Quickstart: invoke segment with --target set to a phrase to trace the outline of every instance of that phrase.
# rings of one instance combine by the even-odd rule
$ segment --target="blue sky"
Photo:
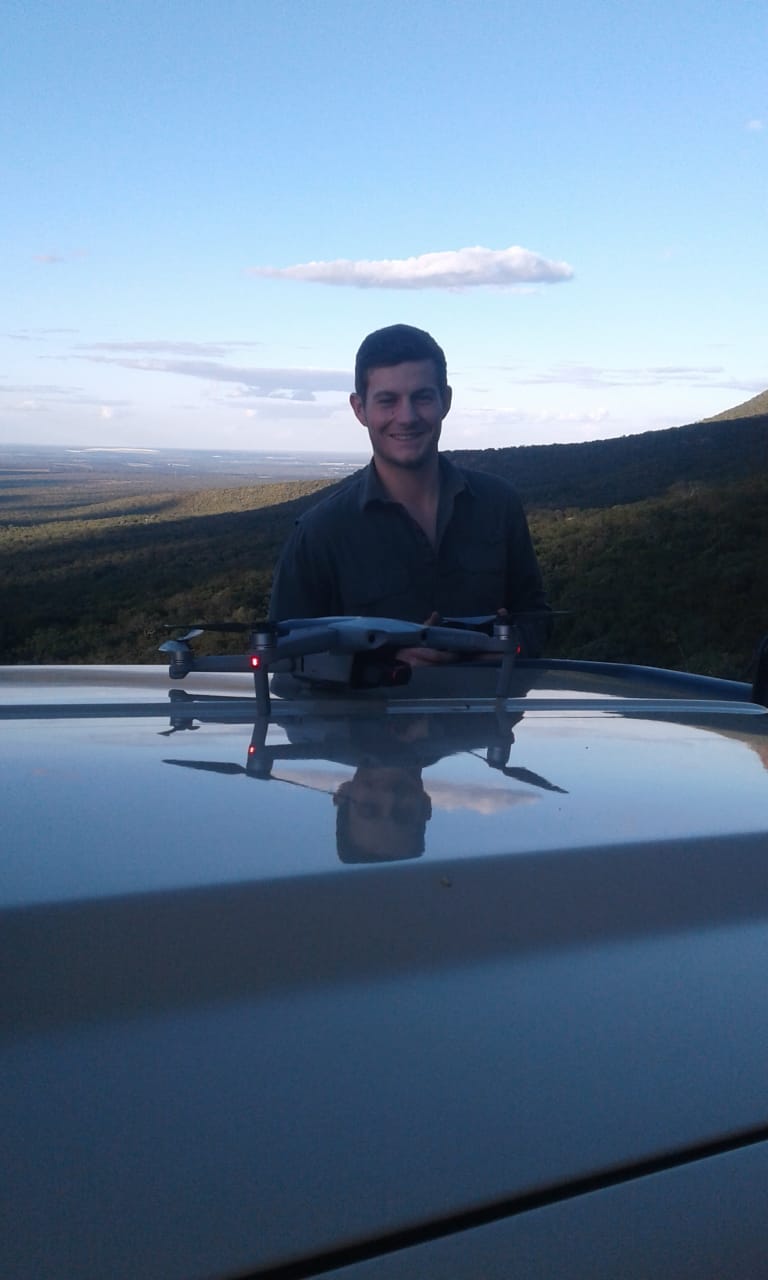
[[[766,297],[768,98],[768,10],[763,0],[592,1],[388,0],[122,0],[6,0],[0,70],[0,126],[4,195],[0,217],[0,443],[364,451],[367,438],[347,407],[355,349],[369,330],[401,320],[427,328],[446,350],[455,403],[442,436],[446,447],[485,447],[602,438],[696,421],[768,388]]]

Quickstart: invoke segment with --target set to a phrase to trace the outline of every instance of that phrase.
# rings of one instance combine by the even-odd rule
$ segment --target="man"
[[[474,616],[506,610],[511,618],[548,609],[523,509],[513,489],[498,476],[461,469],[437,452],[442,424],[452,400],[443,351],[427,332],[405,325],[394,325],[369,334],[358,350],[351,406],[360,423],[367,428],[373,453],[371,464],[302,516],[278,561],[269,614],[276,619],[341,615],[391,617],[421,623],[437,621],[441,616]],[[524,656],[536,656],[549,633],[549,619],[519,618]],[[406,657],[415,662],[446,661],[446,655],[430,650],[413,650]]]

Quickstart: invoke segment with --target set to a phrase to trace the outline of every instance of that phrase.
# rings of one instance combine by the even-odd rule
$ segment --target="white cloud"
[[[121,342],[97,342],[77,345],[75,350],[89,352],[133,353],[148,353],[184,356],[219,357],[236,348],[260,346],[264,344],[252,342],[222,341],[203,342],[164,340],[138,340]]]
[[[38,384],[0,384],[0,396],[20,397],[15,404],[2,404],[5,409],[27,412],[45,412],[50,408],[60,411],[70,409],[97,409],[101,419],[111,419],[116,413],[122,417],[122,411],[131,408],[131,402],[120,399],[97,397],[87,394],[81,387],[42,383]]]
[[[544,384],[573,385],[589,388],[633,386],[638,387],[661,386],[672,384],[703,386],[718,385],[713,382],[714,376],[724,373],[722,366],[651,366],[643,368],[612,369],[564,364],[551,369],[525,375],[512,369],[514,382],[520,384]]]
[[[312,402],[270,398],[261,402],[259,407],[249,406],[242,411],[247,418],[258,418],[266,422],[291,421],[321,422],[339,418],[347,425],[347,415],[352,416],[347,406],[332,405]],[[233,407],[230,401],[228,406],[223,401],[214,401],[214,403],[223,403],[225,407]]]
[[[477,246],[451,251],[428,253],[404,259],[312,262],[279,268],[266,266],[250,268],[249,273],[260,277],[290,279],[323,284],[361,288],[417,289],[435,288],[448,289],[488,286],[507,288],[523,285],[557,283],[571,279],[574,273],[569,263],[549,260],[520,246],[497,250]]]
[[[46,339],[52,335],[71,334],[76,333],[77,329],[67,328],[39,328],[35,329],[12,332],[6,332],[3,336],[12,340],[26,342],[36,339]]]
[[[0,392],[5,393],[39,396],[43,394],[51,396],[61,396],[67,398],[79,395],[81,388],[55,384],[2,384],[0,388]]]
[[[562,424],[597,424],[607,421],[611,416],[610,410],[604,407],[583,411],[540,410],[512,407],[500,407],[492,409],[465,409],[460,416],[465,419],[470,429],[492,426],[513,426],[521,423],[541,425]]]
[[[210,382],[231,383],[246,389],[250,395],[264,397],[270,396],[305,400],[320,392],[349,392],[352,381],[351,372],[308,369],[287,369],[253,368],[223,364],[210,360],[164,359],[150,356],[131,358],[116,356],[82,354],[78,358],[97,363],[104,363],[141,371],[190,376]]]
[[[72,262],[86,258],[88,255],[86,250],[78,249],[63,254],[54,252],[39,253],[33,255],[33,260],[43,265],[56,265],[67,262]]]
[[[748,378],[733,378],[720,381],[714,382],[711,385],[719,389],[757,393],[762,393],[768,386],[768,375],[761,378],[750,379]]]
[[[765,123],[762,119],[754,118],[747,121],[746,128],[748,131],[759,132],[763,131],[765,127]]]
[[[31,399],[27,399],[14,406],[17,412],[27,413],[40,412],[47,412],[48,406],[44,402]]]

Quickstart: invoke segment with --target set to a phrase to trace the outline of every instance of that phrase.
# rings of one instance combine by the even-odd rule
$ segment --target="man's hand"
[[[454,652],[439,650],[428,647],[403,648],[397,652],[396,657],[412,666],[422,666],[439,665],[459,661],[459,655]],[[430,626],[439,624],[441,618],[437,612],[433,612],[423,625]]]

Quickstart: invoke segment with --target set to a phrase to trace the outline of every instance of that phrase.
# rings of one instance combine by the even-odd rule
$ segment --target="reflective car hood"
[[[6,825],[14,834],[2,866],[3,902],[51,901],[305,875],[346,874],[351,866],[400,864],[420,858],[441,862],[765,831],[768,827],[768,714],[748,703],[710,712],[687,702],[628,704],[621,683],[608,691],[537,688],[500,710],[490,698],[398,701],[333,699],[273,702],[273,722],[259,732],[249,677],[190,677],[181,690],[169,682],[164,668],[0,669],[0,704],[6,704],[0,728],[0,793]]]
[[[633,679],[567,679],[543,672],[501,706],[463,682],[451,699],[310,699],[275,708],[269,726],[256,718],[247,677],[169,684],[164,670],[104,668],[1,672],[0,746],[4,846],[0,872],[0,1065],[5,1159],[13,1174],[7,1225],[0,1234],[0,1273],[10,1276],[188,1280],[262,1273],[309,1275],[522,1211],[541,1197],[569,1196],[601,1179],[634,1177],[746,1141],[767,1128],[768,796],[766,714],[748,703],[670,706],[648,679],[644,705],[626,703]]]

